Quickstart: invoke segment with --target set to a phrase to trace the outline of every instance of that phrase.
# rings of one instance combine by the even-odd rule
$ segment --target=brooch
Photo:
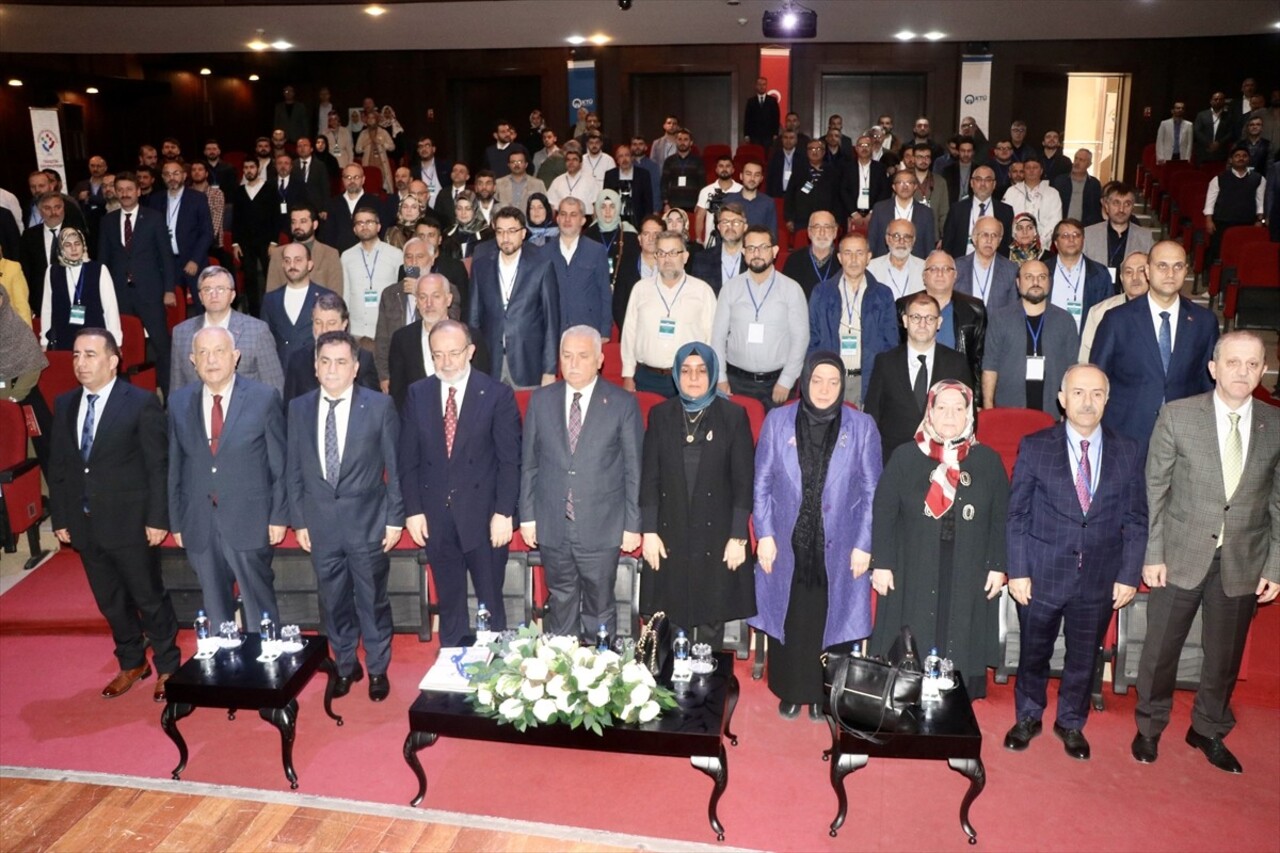
[[[708,430],[705,440],[709,442],[713,440],[713,430]]]
[[[961,513],[962,517],[965,521],[973,521],[975,514],[975,507],[971,504],[966,504],[963,508]]]
[[[971,477],[969,472],[961,472],[959,478],[959,483],[963,486],[967,487],[971,485]]]
[[[842,448],[847,446],[849,437],[847,432],[842,432],[840,435],[839,444]]]

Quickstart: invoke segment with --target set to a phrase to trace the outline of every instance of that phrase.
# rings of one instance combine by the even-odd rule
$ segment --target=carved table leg
[[[275,726],[281,732],[282,760],[285,774],[293,791],[298,788],[297,777],[292,760],[292,749],[295,735],[298,706],[296,700],[292,700],[283,708],[270,709],[266,708],[258,710],[261,718]]]
[[[723,827],[718,818],[717,809],[719,800],[727,786],[728,777],[727,758],[724,747],[722,742],[719,757],[703,756],[692,756],[690,759],[692,766],[712,778],[715,782],[708,806],[708,814],[710,825],[717,835],[717,840],[723,841],[725,836]]]
[[[417,793],[410,803],[410,807],[416,807],[423,801],[427,787],[427,778],[417,755],[420,750],[434,744],[438,738],[437,734],[419,731],[410,731],[403,746],[403,756],[418,780],[419,785]]]
[[[725,703],[725,734],[733,746],[738,746],[738,737],[731,730],[732,717],[740,696],[740,686],[736,676],[731,674],[728,679]]]
[[[326,714],[332,719],[336,720],[336,725],[340,727],[344,725],[343,717],[335,714],[332,709],[333,694],[339,677],[334,661],[327,655],[321,662],[319,667],[327,676],[324,698],[324,706]]]
[[[831,764],[830,779],[838,801],[838,812],[831,824],[829,832],[831,837],[836,837],[839,829],[843,824],[846,818],[848,802],[844,784],[844,778],[851,773],[863,767],[868,763],[869,757],[864,754],[848,754],[840,751],[837,743],[830,752]]]
[[[170,777],[174,780],[179,780],[181,772],[185,769],[188,759],[188,751],[187,746],[177,727],[177,721],[189,715],[194,711],[194,705],[181,703],[168,702],[163,710],[161,720],[163,730],[178,747],[180,761],[173,770]]]
[[[948,759],[949,767],[967,777],[970,781],[970,786],[962,802],[960,812],[960,821],[971,845],[977,843],[976,833],[969,819],[969,811],[971,805],[984,788],[986,779],[984,766],[980,758],[976,759]]]

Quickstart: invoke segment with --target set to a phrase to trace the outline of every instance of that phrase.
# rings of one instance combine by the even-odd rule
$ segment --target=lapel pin
[[[969,472],[963,472],[963,470],[960,474],[959,481],[961,485],[967,487],[971,485],[971,476]]]
[[[964,521],[972,521],[974,518],[976,513],[974,505],[970,504],[966,504],[963,508],[961,514]]]
[[[839,443],[841,447],[848,447],[848,442],[849,436],[847,432],[842,431],[840,435]]]

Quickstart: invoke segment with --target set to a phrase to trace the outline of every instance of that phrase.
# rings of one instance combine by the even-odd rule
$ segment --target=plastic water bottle
[[[685,633],[682,629],[677,631],[677,635],[673,642],[673,653],[676,660],[689,660],[690,654],[691,644]]]
[[[277,639],[276,626],[267,611],[263,611],[260,626],[260,636],[262,641],[268,641]]]
[[[932,647],[929,654],[924,661],[924,673],[926,677],[935,679],[941,677],[941,659],[938,653],[937,647]]]
[[[479,602],[476,615],[476,632],[490,631],[490,625],[491,613],[484,602]]]
[[[211,625],[210,620],[203,609],[198,609],[194,625],[196,636],[198,640],[203,640],[209,638],[211,629]]]
[[[610,636],[606,625],[602,623],[599,625],[596,636],[596,652],[602,652],[610,650]]]

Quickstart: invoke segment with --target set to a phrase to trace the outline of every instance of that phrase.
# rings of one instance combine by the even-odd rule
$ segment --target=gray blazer
[[[236,374],[273,387],[279,393],[283,394],[284,376],[277,352],[276,342],[266,322],[232,309],[228,321],[228,328],[240,353]],[[170,389],[174,391],[199,379],[190,358],[194,336],[205,326],[205,315],[200,314],[186,320],[173,328]]]
[[[1218,544],[1219,531],[1226,525],[1221,556],[1221,577],[1228,596],[1253,595],[1260,577],[1280,583],[1280,410],[1255,400],[1252,405],[1252,427],[1241,479],[1233,496],[1224,494],[1222,463],[1214,420],[1213,391],[1167,403],[1159,413],[1149,447],[1146,468],[1150,524],[1145,564],[1166,564],[1168,582],[1184,589],[1194,588],[1204,580]]]
[[[1108,222],[1104,221],[1085,227],[1084,232],[1084,247],[1083,252],[1086,257],[1106,266],[1119,267],[1123,261],[1123,257],[1115,259],[1115,264],[1109,263],[1108,252]],[[1131,222],[1128,229],[1129,233],[1124,252],[1125,256],[1137,252],[1149,253],[1153,245],[1153,241],[1150,229]]]
[[[1027,319],[1020,301],[990,313],[984,351],[983,372],[992,371],[998,374],[994,405],[1000,407],[1027,407],[1026,379]],[[1079,349],[1079,338],[1073,318],[1064,309],[1048,304],[1039,345],[1040,352],[1046,358],[1042,407],[1044,411],[1054,414],[1058,412],[1056,399],[1065,370],[1076,362]]]
[[[575,454],[569,455],[566,409],[567,382],[561,381],[533,391],[525,417],[519,510],[521,523],[537,522],[537,540],[554,548],[566,544],[566,499],[572,486],[577,527],[582,540],[577,544],[586,549],[618,548],[624,531],[640,532],[639,493],[643,426],[636,396],[602,379],[598,379],[584,418]]]
[[[1018,302],[1019,297],[1016,283],[1019,265],[1001,254],[995,254],[994,259],[994,268],[991,272],[987,293],[984,300],[989,313]],[[979,298],[983,298],[976,288],[973,281],[974,254],[971,252],[956,258],[956,277],[954,291]]]

